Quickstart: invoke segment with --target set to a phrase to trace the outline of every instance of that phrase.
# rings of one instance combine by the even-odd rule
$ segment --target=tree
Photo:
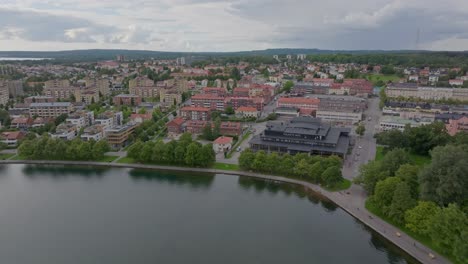
[[[211,143],[203,146],[202,147],[200,152],[200,166],[204,167],[208,167],[212,165],[215,161],[216,159],[216,155],[213,149],[213,145]]]
[[[255,154],[249,149],[246,149],[240,154],[239,159],[239,165],[241,169],[246,170],[250,170],[252,167],[253,162],[255,158]]]
[[[100,140],[93,145],[92,149],[93,155],[95,159],[101,159],[104,155],[106,152],[110,151],[110,147],[107,141],[105,140]]]
[[[185,157],[185,163],[190,166],[196,166],[198,161],[197,158],[197,154],[200,150],[199,144],[197,142],[193,142],[188,145]]]
[[[68,116],[67,114],[62,114],[60,115],[56,118],[54,124],[55,122],[56,127],[57,126],[65,121]]]
[[[283,89],[282,90],[288,93],[289,93],[294,85],[295,84],[291,81],[286,81],[283,86]]]
[[[428,232],[430,237],[434,244],[440,248],[444,254],[450,254],[454,251],[455,245],[461,239],[460,236],[463,233],[468,229],[468,220],[466,215],[459,208],[456,204],[449,204],[448,207],[444,208],[436,213],[433,217],[430,223]]]
[[[441,209],[433,202],[425,201],[419,201],[417,206],[405,212],[405,226],[410,230],[418,234],[424,235],[424,236],[428,235],[429,231],[430,224],[434,215],[438,214]]]
[[[404,224],[404,217],[406,211],[412,208],[416,205],[416,201],[411,197],[411,191],[409,186],[404,182],[400,182],[396,187],[393,197],[392,202],[389,209],[389,216],[395,221],[400,224]]]
[[[255,158],[252,164],[252,169],[256,171],[264,171],[265,169],[266,155],[265,151],[259,151],[255,154]]]
[[[390,176],[394,176],[396,172],[400,167],[401,165],[410,163],[411,161],[409,155],[405,150],[401,149],[393,149],[385,154],[384,158],[382,159],[381,166],[381,170],[385,171],[389,171],[388,172]]]
[[[309,176],[313,182],[318,183],[320,183],[322,180],[322,175],[325,169],[322,163],[322,161],[317,161],[310,167]]]
[[[265,163],[265,167],[268,173],[273,173],[277,171],[277,168],[280,161],[280,158],[276,152],[275,152],[268,154]]]
[[[207,123],[203,129],[202,132],[202,137],[207,140],[212,140],[214,139],[213,134],[212,127],[210,123]]]
[[[361,136],[363,136],[365,132],[366,129],[365,128],[364,124],[360,123],[359,123],[358,127],[357,125],[355,132],[357,132],[355,133]]]
[[[308,175],[310,170],[310,166],[306,159],[302,159],[298,162],[297,162],[296,166],[293,168],[294,174],[302,178],[307,176]]]
[[[437,146],[442,146],[448,143],[451,137],[448,134],[444,123],[440,122],[434,122],[434,123],[417,127],[406,127],[404,133],[408,140],[407,141],[409,148],[414,152],[418,154],[424,155],[428,154],[430,150]]]
[[[395,191],[397,187],[401,181],[401,179],[396,177],[390,177],[385,179],[378,182],[377,183],[375,189],[374,195],[372,196],[372,200],[381,210],[386,211],[387,211],[389,207],[392,203]]]
[[[144,160],[142,156],[141,155],[144,145],[144,143],[140,141],[137,141],[128,148],[127,152],[127,156],[136,160],[140,160],[142,159]]]
[[[377,142],[378,144],[386,146],[386,148],[392,149],[397,148],[406,148],[408,145],[408,140],[405,134],[401,131],[396,129],[392,129],[392,130],[385,131],[377,134],[376,136]]]
[[[440,205],[446,205],[453,203],[464,204],[468,199],[468,177],[465,176],[468,175],[468,153],[460,146],[446,145],[448,146],[443,146],[437,147],[431,152],[432,160],[430,165],[425,167],[421,172],[419,176],[419,180],[421,185],[421,198],[425,200],[433,201]]]
[[[323,172],[321,176],[322,180],[327,187],[331,187],[343,181],[343,179],[340,167],[336,166],[332,166],[330,167],[329,167]]]
[[[355,179],[355,183],[362,184],[365,190],[371,195],[374,193],[375,185],[376,185],[378,181],[383,180],[391,175],[389,173],[388,171],[382,171],[381,168],[381,162],[377,161],[370,161],[370,162],[366,164],[361,166],[359,169],[360,172],[358,177]]]
[[[226,114],[231,115],[235,113],[234,108],[233,110],[232,106],[227,106],[225,112]]]
[[[419,166],[407,164],[404,164],[399,167],[400,168],[396,171],[395,176],[399,178],[403,181],[407,183],[411,190],[411,196],[415,199],[417,199],[419,195],[419,188],[418,175],[420,168]]]

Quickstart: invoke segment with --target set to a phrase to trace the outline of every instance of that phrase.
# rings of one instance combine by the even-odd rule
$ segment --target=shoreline
[[[196,168],[160,165],[150,165],[140,164],[82,161],[64,161],[42,160],[0,160],[0,165],[16,164],[31,165],[58,165],[81,166],[93,166],[98,167],[121,168],[159,170],[221,174],[233,176],[241,176],[282,182],[292,184],[299,185],[332,202],[349,214],[376,232],[415,259],[422,263],[451,263],[447,259],[413,239],[398,229],[376,216],[366,210],[364,204],[360,207],[356,207],[356,201],[358,205],[365,202],[365,196],[363,202],[359,193],[354,194],[353,185],[347,190],[336,192],[331,192],[324,189],[317,185],[304,181],[284,177],[244,171],[234,171],[206,168]],[[428,254],[433,254],[435,258],[430,258]]]

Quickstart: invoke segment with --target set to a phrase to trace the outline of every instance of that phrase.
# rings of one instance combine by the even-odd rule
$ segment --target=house
[[[435,75],[430,75],[428,81],[432,83],[434,83],[438,82],[439,78],[439,76]]]
[[[228,137],[222,136],[214,140],[213,144],[213,148],[216,153],[225,153],[231,149],[232,147],[233,142],[233,138],[232,137]]]
[[[115,126],[111,128],[107,128],[106,127],[105,132],[107,139],[107,140],[112,149],[119,149],[128,145],[129,141],[129,137],[133,132],[137,125],[129,123],[128,124],[119,126]]]
[[[83,134],[79,137],[83,140],[86,141],[95,140],[93,141],[98,141],[104,138],[104,127],[101,125],[94,125],[84,129]]]
[[[128,94],[120,94],[118,95],[113,97],[113,103],[118,106],[124,105],[131,106],[135,106],[141,104],[142,100],[140,96]]]
[[[5,131],[7,132],[2,132],[0,135],[0,141],[10,147],[14,147],[18,146],[18,142],[25,137],[26,133],[21,131]]]
[[[132,121],[135,123],[140,124],[144,122],[152,119],[152,114],[150,113],[141,114],[137,114],[133,113],[135,114],[131,114],[130,119]]]
[[[464,131],[464,132],[468,132],[468,116],[459,116],[459,118],[457,119],[449,119],[448,124],[446,124],[447,132],[452,136],[453,136],[459,132]]]
[[[413,82],[418,82],[419,78],[419,76],[417,75],[411,75],[408,77],[408,81]]]
[[[210,120],[210,112],[211,112],[210,108],[201,107],[187,106],[180,109],[180,116],[185,120],[201,120],[206,121]]]
[[[255,107],[241,106],[235,112],[237,116],[244,118],[258,118],[260,112]]]
[[[71,123],[63,123],[58,126],[57,125],[56,131],[53,135],[52,133],[52,138],[67,140],[71,140],[75,138],[77,135],[79,130],[78,126]]]
[[[172,120],[167,123],[166,124],[169,136],[174,136],[182,133],[183,132],[183,128],[182,125],[183,125],[185,121],[182,117],[178,117]]]
[[[33,124],[33,119],[29,117],[17,117],[19,118],[14,118],[11,122],[10,128],[16,128],[22,130],[26,130],[32,126]]]
[[[459,79],[450,79],[449,82],[450,85],[453,86],[462,86],[464,82],[463,80]]]

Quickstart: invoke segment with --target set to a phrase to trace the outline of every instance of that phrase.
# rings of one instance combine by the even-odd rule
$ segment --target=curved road
[[[364,223],[418,260],[423,263],[443,264],[450,263],[449,261],[413,239],[391,225],[382,220],[365,209],[365,203],[366,195],[364,191],[360,186],[354,185],[346,191],[338,192],[330,192],[323,189],[319,186],[304,181],[277,176],[241,171],[229,171],[213,169],[193,168],[153,165],[114,163],[96,162],[64,161],[49,161],[27,160],[1,160],[0,164],[24,164],[47,165],[65,165],[88,166],[97,166],[144,169],[169,170],[192,172],[200,172],[242,176],[253,177],[262,179],[282,182],[300,185],[309,189],[332,201],[350,214]],[[433,254],[436,258],[430,258],[428,254]],[[398,237],[397,233],[401,234]]]

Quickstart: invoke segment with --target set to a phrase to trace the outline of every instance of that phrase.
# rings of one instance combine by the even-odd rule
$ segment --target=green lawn
[[[233,171],[237,171],[239,170],[239,166],[236,164],[229,164],[216,162],[212,167],[213,169],[228,170]]]
[[[386,83],[386,82],[390,81],[394,82],[399,80],[401,78],[396,75],[392,75],[376,74],[368,74],[364,76],[375,85],[380,80]]]
[[[341,191],[350,188],[350,187],[352,183],[351,181],[347,179],[342,179],[344,180],[340,183],[334,186],[329,188],[330,187],[321,186],[328,191],[333,192]]]
[[[8,154],[0,154],[0,160],[6,160],[16,155],[17,154],[10,153]]]
[[[17,155],[16,156],[11,159],[13,160],[28,160],[25,156]]]
[[[367,199],[365,205],[366,209],[376,215],[383,220],[401,230],[408,235],[422,244],[426,246],[439,254],[444,256],[454,263],[458,263],[454,260],[454,256],[450,255],[442,254],[440,248],[433,244],[431,240],[428,238],[415,233],[408,229],[403,225],[401,225],[396,223],[391,219],[382,213],[381,208],[380,208],[374,204],[368,199]]]
[[[430,156],[424,156],[416,154],[410,153],[409,155],[411,160],[414,164],[419,166],[423,166],[430,163],[431,161],[431,160]],[[376,160],[378,161],[383,159],[384,157],[384,147],[382,146],[378,146],[377,145],[375,161]]]
[[[136,163],[136,161],[132,158],[127,157],[123,157],[115,162],[120,163],[127,163],[131,164],[132,163]]]
[[[117,159],[120,156],[116,156],[106,155],[101,159],[96,161],[99,162],[111,162]]]

